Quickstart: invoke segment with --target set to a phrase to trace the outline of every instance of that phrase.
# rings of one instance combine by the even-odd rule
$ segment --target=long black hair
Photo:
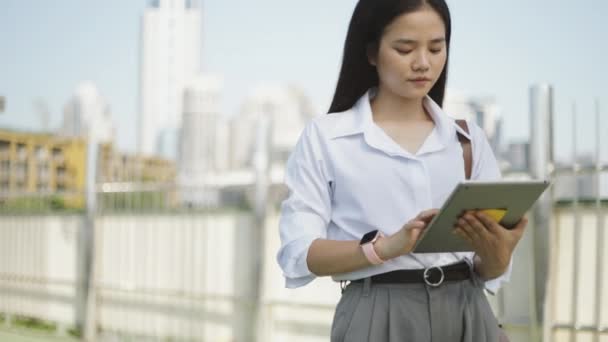
[[[379,85],[378,73],[375,66],[370,64],[368,58],[368,48],[374,49],[377,54],[380,44],[380,40],[386,27],[398,17],[404,14],[416,11],[425,5],[431,6],[440,16],[444,22],[445,28],[447,53],[446,64],[439,78],[430,91],[429,96],[442,107],[447,77],[447,66],[449,58],[449,48],[451,33],[451,19],[448,6],[444,0],[359,0],[352,16],[347,35],[344,48],[342,65],[333,100],[328,113],[340,112],[351,108],[362,95],[369,89]]]

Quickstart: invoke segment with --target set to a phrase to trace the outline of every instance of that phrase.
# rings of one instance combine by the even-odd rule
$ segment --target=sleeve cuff
[[[296,278],[291,278],[285,277],[285,287],[291,289],[298,288],[306,285],[313,281],[316,277],[312,272],[309,276],[307,276]]]
[[[321,218],[315,215],[301,212],[296,215],[291,215],[288,217],[284,217],[282,224],[289,225],[292,231],[299,229],[308,229],[307,235],[293,236],[285,236],[285,240],[291,240],[282,246],[277,255],[277,261],[283,271],[283,275],[286,280],[286,287],[293,288],[303,286],[309,283],[317,277],[309,269],[307,263],[307,257],[310,246],[314,240],[321,238],[326,238],[325,223]]]

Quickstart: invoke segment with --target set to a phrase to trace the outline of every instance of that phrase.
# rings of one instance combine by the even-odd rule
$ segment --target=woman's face
[[[379,45],[379,49],[376,56],[370,56],[370,63],[376,66],[379,75],[380,87],[404,98],[411,99],[418,99],[426,96],[440,76],[447,59],[447,47],[445,37],[445,26],[439,14],[429,7],[425,6],[419,10],[399,16],[386,28]]]

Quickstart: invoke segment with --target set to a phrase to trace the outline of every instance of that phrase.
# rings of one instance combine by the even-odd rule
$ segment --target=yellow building
[[[65,206],[73,208],[83,208],[85,195],[86,163],[87,148],[86,140],[79,138],[69,138],[43,133],[34,133],[0,129],[0,205],[8,200],[27,197],[60,196]],[[175,168],[173,162],[155,157],[142,157],[122,154],[115,150],[111,144],[101,145],[98,167],[98,182],[145,182],[168,183],[175,179]]]
[[[22,132],[0,129],[0,192],[3,198],[25,196],[29,194],[46,195],[56,194],[62,196],[68,205],[78,207],[82,205],[85,180],[86,145],[84,140],[62,138],[49,134]]]
[[[169,183],[174,181],[176,172],[174,163],[172,161],[153,156],[143,156],[124,154],[116,150],[112,144],[103,144],[100,149],[100,167],[98,176],[100,181],[105,182],[142,182]]]

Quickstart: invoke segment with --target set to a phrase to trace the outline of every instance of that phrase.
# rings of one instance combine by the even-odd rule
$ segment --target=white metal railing
[[[151,337],[181,337],[210,336],[216,328],[225,337],[236,327],[228,322],[243,321],[246,316],[239,316],[238,311],[249,306],[252,299],[247,293],[238,293],[236,284],[247,284],[247,280],[236,281],[235,276],[246,276],[246,268],[235,268],[238,253],[247,253],[247,237],[256,230],[252,213],[242,212],[240,220],[235,218],[235,213],[207,212],[203,210],[153,212],[136,210],[132,207],[129,212],[108,210],[96,219],[97,261],[96,305],[98,313],[95,324],[101,327],[100,338],[114,336],[142,336],[153,325]],[[80,230],[85,220],[79,215],[0,216],[0,269],[0,288],[26,288],[33,292],[22,291],[19,296],[1,296],[0,311],[14,315],[36,314],[39,318],[52,320],[66,326],[74,323],[79,277],[74,266],[79,256],[75,253],[61,254],[60,250],[77,250]],[[290,298],[294,291],[282,289],[282,277],[274,262],[273,252],[278,247],[275,235],[277,212],[268,217],[266,227],[267,251],[265,259],[264,296],[260,307],[262,319],[259,334],[269,341],[278,341],[291,334],[310,334],[310,339],[320,338],[324,331],[327,335],[335,302],[339,297],[338,286],[323,279],[321,288],[309,293],[305,290],[298,290],[294,293],[307,293],[295,301]],[[562,256],[550,262],[553,309],[547,313],[552,337],[566,332],[606,334],[606,323],[580,320],[563,302],[580,297],[583,291],[593,291],[595,298],[605,298],[604,285],[574,289],[563,285],[577,278],[571,275],[576,268],[563,263],[573,253],[572,232],[587,229],[599,232],[606,229],[604,222],[596,227],[592,218],[599,212],[601,218],[608,214],[606,206],[597,209],[594,204],[577,204],[578,226],[574,225],[574,204],[556,207],[553,217],[553,229],[557,236],[556,251]],[[529,280],[524,271],[524,277],[514,276],[510,284],[494,298],[496,314],[512,336],[523,336],[518,340],[525,341],[532,335],[529,323],[511,319],[523,315],[513,298],[525,303],[533,288],[524,286]],[[534,245],[527,241],[519,252],[516,268],[523,269],[530,258]],[[603,248],[592,245],[603,239],[594,239],[578,242],[579,250],[591,250],[596,254]],[[584,302],[586,309],[607,317],[605,307]],[[597,275],[606,274],[606,262],[591,265]],[[45,255],[34,256],[25,241]],[[38,292],[38,305],[26,298]],[[49,266],[35,271],[30,268],[37,264]],[[217,305],[226,307],[219,313],[213,313]],[[590,263],[587,255],[577,263]],[[52,312],[69,312],[61,318]],[[228,263],[218,268],[217,260]],[[319,294],[324,294],[326,298],[319,303]],[[205,324],[206,316],[216,318]],[[245,234],[240,240],[237,233]]]

